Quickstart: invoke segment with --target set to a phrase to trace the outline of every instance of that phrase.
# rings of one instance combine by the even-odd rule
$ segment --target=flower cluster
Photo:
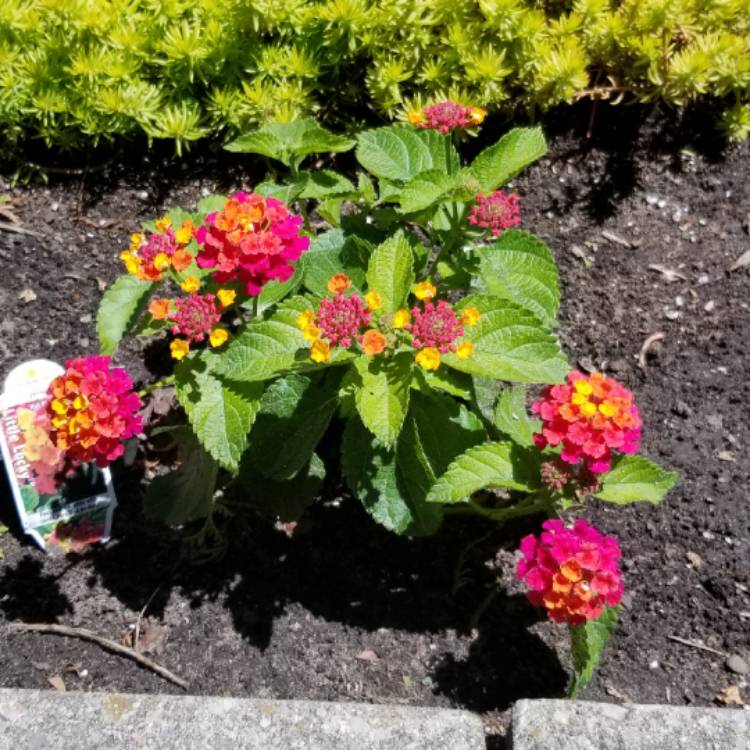
[[[582,461],[591,472],[598,473],[608,472],[611,467],[612,449],[629,455],[637,452],[642,422],[631,392],[615,381],[599,373],[594,373],[588,376],[574,370],[568,374],[568,384],[549,386],[541,392],[541,398],[532,404],[532,412],[542,419],[542,430],[533,437],[538,448],[561,445],[561,459],[568,464],[577,464]]]
[[[582,520],[578,520],[570,527],[560,520],[548,520],[543,523],[543,531],[538,539],[532,534],[522,540],[520,550],[523,556],[518,563],[516,573],[518,580],[524,580],[529,589],[527,596],[534,606],[544,606],[551,621],[578,624],[598,618],[606,606],[614,607],[621,602],[623,591],[622,575],[618,563],[621,553],[618,542],[612,536],[606,536]]]
[[[162,280],[164,272],[171,267],[180,272],[188,268],[193,260],[193,255],[185,249],[192,239],[195,231],[194,225],[187,220],[178,229],[174,230],[168,217],[156,221],[157,232],[148,235],[137,233],[131,235],[131,245],[120,256],[128,272],[140,279],[155,282]]]
[[[37,417],[37,423],[48,432],[50,441],[72,464],[94,462],[101,467],[106,467],[124,452],[123,441],[135,436],[142,429],[141,418],[137,414],[142,402],[133,391],[132,379],[123,368],[111,368],[111,358],[102,356],[90,356],[68,361],[64,373],[53,380],[49,387],[47,404]]]
[[[499,189],[490,194],[478,194],[475,199],[475,203],[467,219],[468,223],[488,230],[495,236],[499,235],[506,229],[520,224],[519,198],[518,194],[507,194]]]
[[[65,454],[50,439],[49,433],[37,421],[35,413],[29,409],[22,408],[17,410],[16,419],[18,426],[24,437],[23,455],[28,463],[32,473],[35,489],[41,494],[54,494],[57,488],[56,475],[63,470],[65,462]]]
[[[540,477],[543,484],[552,492],[563,493],[567,488],[571,488],[578,496],[584,496],[594,494],[601,489],[599,475],[595,474],[584,464],[574,467],[558,458],[542,463],[540,470]]]
[[[235,280],[244,285],[248,294],[252,296],[259,295],[263,287],[271,280],[286,281],[293,273],[294,269],[292,265],[309,246],[309,238],[299,235],[303,219],[291,214],[285,204],[273,198],[266,198],[253,193],[238,192],[229,197],[221,211],[209,214],[195,236],[201,247],[197,259],[198,267],[214,269],[213,278],[218,284]]]
[[[479,107],[468,107],[452,101],[447,100],[408,113],[408,120],[411,124],[424,129],[433,129],[443,134],[447,134],[457,129],[467,128],[482,123],[486,115],[486,111]]]
[[[345,348],[350,347],[354,338],[360,330],[370,322],[370,313],[359,296],[355,294],[348,296],[338,294],[332,298],[324,298],[320,303],[315,319],[315,325],[318,330],[318,337],[326,339],[330,345]]]

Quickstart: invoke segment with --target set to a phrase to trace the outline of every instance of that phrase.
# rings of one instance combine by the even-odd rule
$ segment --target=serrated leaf
[[[197,212],[204,215],[204,216],[222,210],[228,198],[226,195],[214,194],[201,198],[197,204]]]
[[[348,485],[353,493],[362,503],[365,509],[375,520],[386,528],[397,533],[405,533],[415,520],[407,498],[401,491],[396,469],[396,452],[381,446],[357,417],[348,419],[342,441],[342,469]]]
[[[301,172],[298,179],[301,186],[299,194],[300,197],[320,200],[334,196],[347,196],[357,191],[355,185],[347,178],[331,170],[317,170],[312,172]]]
[[[267,181],[258,184],[254,191],[265,197],[274,198],[289,205],[299,197],[304,185],[304,180],[297,180],[292,182],[283,184]]]
[[[309,250],[302,255],[301,262],[303,273],[303,284],[309,291],[320,296],[328,296],[327,283],[334,274],[344,273],[352,280],[352,291],[362,294],[365,281],[367,264],[371,248],[370,244],[356,235],[348,235],[341,229],[334,229],[320,235],[312,241]]]
[[[294,478],[310,460],[339,403],[338,393],[341,374],[331,373],[318,382],[300,374],[290,374],[277,380],[269,386],[261,402],[260,412],[251,436],[247,460],[268,479],[285,480]]]
[[[623,455],[615,459],[611,470],[602,476],[600,491],[595,494],[596,498],[610,503],[623,504],[643,501],[658,504],[679,479],[677,473],[668,471],[640,456]]]
[[[413,257],[411,246],[400,229],[396,234],[388,238],[375,249],[370,257],[367,270],[367,286],[370,291],[377,291],[381,297],[383,314],[393,313],[404,304],[414,281]]]
[[[314,309],[312,303],[304,297],[296,296],[283,301],[269,320],[250,323],[239,336],[233,339],[225,351],[221,355],[215,367],[216,373],[234,381],[260,381],[269,379],[293,365],[298,351],[308,345],[296,324],[297,318],[301,312]]]
[[[476,325],[465,328],[464,338],[474,345],[474,353],[464,360],[453,354],[444,355],[444,362],[455,369],[474,375],[513,382],[542,383],[562,383],[570,367],[560,349],[558,341],[533,314],[514,303],[500,298],[483,295],[469,295],[462,300],[457,309],[469,306],[477,307],[481,312],[481,319]]]
[[[353,140],[337,135],[322,127],[312,118],[304,118],[285,123],[269,123],[254,131],[241,136],[224,147],[227,151],[260,154],[280,161],[289,166],[298,166],[305,156],[315,153],[330,153],[347,151],[356,144]]]
[[[574,699],[578,692],[589,683],[600,661],[604,648],[614,632],[617,624],[619,607],[606,607],[600,617],[595,620],[590,620],[583,624],[570,626],[571,646],[571,652],[574,670],[569,695]]]
[[[212,371],[221,356],[207,350],[198,355],[182,361],[175,370],[176,397],[184,409],[199,441],[215,460],[227,470],[234,472],[238,469],[240,459],[247,446],[247,436],[255,420],[263,393],[263,384],[256,382],[241,383],[224,380]]]
[[[531,471],[529,457],[517,446],[509,442],[489,442],[471,448],[454,460],[443,475],[436,482],[428,494],[427,501],[442,504],[453,504],[465,501],[474,493],[482,489],[493,487],[530,491],[538,485],[538,475]]]
[[[540,127],[516,128],[508,132],[495,144],[482,151],[470,166],[470,172],[478,181],[480,191],[485,192],[493,191],[507,182],[529,165],[543,156],[547,150],[546,141]]]
[[[144,512],[146,517],[174,526],[209,517],[212,509],[218,471],[218,465],[199,443],[191,429],[185,427],[173,430],[178,442],[181,462],[179,468],[167,474],[154,478],[149,484],[144,500]]]
[[[415,376],[412,382],[412,388],[416,388],[427,394],[435,390],[443,392],[467,401],[471,400],[472,392],[472,386],[470,376],[451,369],[441,367],[434,371],[428,371],[420,369],[415,369]]]
[[[397,470],[403,487],[411,499],[413,508],[422,520],[422,526],[431,534],[440,522],[441,514],[433,510],[440,506],[426,503],[427,496],[438,478],[444,474],[453,460],[470,448],[482,442],[486,435],[481,420],[464,406],[450,397],[437,394],[426,395],[415,393],[412,398],[408,416],[398,442],[397,455]]]
[[[389,126],[376,129],[364,131],[357,136],[357,144],[356,155],[358,160],[369,172],[382,179],[399,182],[406,182],[420,173],[432,169],[437,169],[444,173],[455,174],[460,168],[460,159],[450,140],[431,130],[417,130],[403,126]],[[381,200],[383,199],[381,185]]]
[[[506,388],[502,391],[494,412],[494,423],[497,428],[519,445],[530,447],[534,445],[532,435],[540,431],[541,427],[540,420],[531,418],[528,413],[526,405],[526,389],[524,385],[517,384]]]
[[[439,169],[430,169],[417,175],[408,181],[399,192],[397,200],[403,213],[412,213],[424,210],[443,199],[459,185],[456,175],[450,175]]]
[[[533,313],[548,326],[554,325],[560,300],[558,271],[550,250],[540,239],[525,231],[512,229],[505,231],[493,244],[483,247],[478,253],[481,265],[481,283],[488,294],[510,300]]]
[[[271,480],[263,476],[250,461],[243,458],[240,467],[239,479],[252,504],[263,513],[273,518],[277,518],[283,522],[297,521],[320,493],[326,473],[324,462],[314,453],[308,463],[293,477],[286,481]]]
[[[354,363],[359,377],[355,391],[355,405],[363,423],[386,447],[394,444],[400,432],[409,405],[413,358],[410,353],[402,353],[390,359],[361,357]]]
[[[103,296],[98,309],[96,327],[100,345],[100,352],[104,355],[114,355],[123,337],[145,307],[148,299],[155,286],[152,282],[140,280],[130,275],[122,275],[106,291]]]
[[[494,424],[494,412],[496,403],[503,388],[503,384],[497,380],[493,378],[477,376],[472,376],[472,401],[475,408],[484,418],[490,424]]]

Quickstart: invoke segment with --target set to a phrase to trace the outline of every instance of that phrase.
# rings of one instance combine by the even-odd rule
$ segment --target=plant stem
[[[252,320],[257,319],[259,312],[259,294],[253,298],[252,313]]]
[[[142,398],[148,395],[159,388],[164,388],[174,384],[175,378],[174,373],[140,390],[137,395]]]
[[[467,504],[447,507],[445,511],[451,514],[462,514],[479,515],[490,520],[503,523],[514,518],[521,517],[549,510],[550,506],[548,497],[541,495],[530,495],[517,504],[504,508],[486,508],[474,500],[470,500]]]

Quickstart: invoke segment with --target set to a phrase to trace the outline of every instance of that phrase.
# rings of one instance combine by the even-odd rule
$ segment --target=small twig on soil
[[[647,365],[646,361],[646,357],[649,350],[655,343],[664,339],[666,335],[662,332],[657,332],[650,335],[644,342],[639,353],[638,360],[639,365],[642,369],[646,369]]]
[[[728,656],[726,653],[703,644],[673,635],[667,635],[668,639],[684,645],[708,652],[725,658]]]
[[[5,222],[0,221],[0,230],[8,231],[8,232],[37,237],[41,237],[43,236],[39,233],[11,223]]]
[[[163,584],[159,584],[154,590],[145,603],[139,614],[134,628],[133,639],[133,648],[137,650],[140,634],[140,628],[142,619],[147,609],[158,592],[161,588]]]
[[[469,629],[472,630],[477,629],[481,618],[495,598],[498,593],[497,583],[495,582],[488,593],[478,605],[472,615],[469,622]]]
[[[37,624],[15,623],[8,625],[10,629],[19,632],[33,632],[58,635],[82,639],[96,643],[106,650],[131,659],[156,673],[165,679],[187,690],[189,687],[189,683],[147,657],[131,648],[125,646],[86,629],[77,628],[54,624]]]

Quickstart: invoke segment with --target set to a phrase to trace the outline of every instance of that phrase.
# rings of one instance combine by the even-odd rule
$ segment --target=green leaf
[[[250,323],[239,336],[233,339],[216,364],[215,371],[226,378],[236,381],[260,381],[269,379],[295,364],[297,351],[308,345],[295,322],[301,312],[314,309],[312,303],[302,296],[296,296],[283,301],[269,320]]]
[[[678,477],[677,472],[669,472],[645,458],[640,456],[623,455],[615,459],[611,470],[602,476],[602,489],[594,495],[597,499],[616,504],[625,504],[642,501],[654,504],[660,503],[669,490],[676,484]]]
[[[484,418],[490,424],[494,424],[494,416],[495,406],[503,387],[502,383],[490,377],[472,376],[472,401],[475,408]]]
[[[250,461],[243,458],[240,467],[239,479],[252,504],[265,515],[287,522],[298,520],[321,492],[326,473],[324,462],[313,453],[308,463],[292,478],[287,481],[272,480],[263,476]]]
[[[334,196],[346,196],[356,192],[356,187],[349,179],[331,170],[318,170],[311,172],[301,172],[298,178],[301,188],[299,193],[300,197],[320,200]]]
[[[427,496],[438,478],[443,475],[455,458],[484,440],[486,435],[481,420],[462,404],[447,396],[436,394],[428,396],[416,393],[412,398],[408,416],[398,442],[397,455],[397,468],[402,485],[406,490],[411,500],[412,506],[423,518],[423,524],[434,532],[441,516],[433,512],[438,506],[426,503]]]
[[[366,511],[379,523],[389,530],[405,534],[415,520],[407,498],[400,488],[396,468],[396,452],[381,446],[357,417],[347,420],[342,442],[342,469],[348,485],[352,492],[362,503]]]
[[[123,337],[145,307],[148,299],[155,286],[152,282],[140,280],[128,274],[119,277],[106,291],[103,296],[98,310],[96,328],[100,343],[100,352],[104,355],[114,355]]]
[[[504,135],[498,142],[481,152],[471,165],[470,172],[479,182],[479,191],[486,192],[493,191],[510,180],[526,167],[543,156],[548,148],[540,126],[532,128],[515,128]]]
[[[443,392],[467,401],[471,399],[472,391],[471,378],[465,374],[451,369],[442,367],[434,371],[428,371],[420,369],[415,369],[412,387],[428,394],[435,390]]]
[[[541,430],[541,420],[531,418],[528,414],[526,404],[526,386],[518,384],[503,389],[494,412],[494,423],[499,430],[521,446],[534,447],[533,435]]]
[[[413,257],[411,246],[400,229],[396,234],[390,237],[375,249],[370,257],[367,272],[367,286],[370,291],[377,291],[381,297],[383,314],[392,313],[403,306],[414,282]]]
[[[359,377],[355,393],[356,408],[364,425],[386,446],[392,446],[399,435],[409,404],[413,357],[410,353],[403,353],[390,359],[361,357],[354,363]]]
[[[192,430],[187,427],[175,429],[174,434],[178,441],[181,462],[179,468],[167,474],[154,478],[149,484],[144,500],[144,512],[147,517],[174,526],[209,517],[212,509],[218,471],[218,465],[197,440]]]
[[[212,371],[221,356],[205,349],[201,354],[182,361],[175,369],[175,382],[177,399],[184,409],[199,441],[208,452],[221,466],[234,473],[238,468],[240,459],[247,446],[247,436],[255,420],[263,390],[263,384],[256,382],[241,383],[226,381]]]
[[[265,197],[272,197],[285,203],[290,204],[298,198],[303,188],[304,184],[304,180],[297,180],[290,183],[280,184],[268,181],[264,181],[256,186],[255,191],[259,194]]]
[[[481,282],[488,294],[510,300],[533,313],[548,326],[554,325],[560,300],[558,271],[549,248],[538,238],[528,232],[512,229],[505,232],[492,244],[481,248],[479,253],[481,268]]]
[[[477,307],[481,313],[481,319],[476,325],[465,328],[464,338],[473,343],[475,350],[470,357],[463,359],[454,354],[444,355],[444,362],[457,370],[484,377],[514,382],[541,383],[561,383],[570,369],[556,339],[533,314],[512,302],[485,295],[471,295],[464,298],[458,306],[459,310],[467,306]]]
[[[283,282],[276,280],[272,280],[263,286],[258,303],[258,310],[261,313],[287,296],[296,292],[301,285],[303,274],[301,264],[297,264],[294,273],[290,278]],[[243,302],[243,307],[248,308],[252,308],[253,304],[253,299]]]
[[[290,374],[276,381],[269,386],[262,400],[259,414],[251,436],[248,459],[254,467],[270,480],[289,480],[296,476],[308,462],[328,426],[329,422],[339,403],[338,393],[341,375],[332,372],[318,382],[300,374]]]
[[[601,616],[595,620],[590,620],[583,624],[570,626],[571,646],[571,652],[574,670],[569,695],[574,699],[578,692],[589,683],[599,663],[604,648],[614,632],[618,621],[619,607],[605,607]]]
[[[348,235],[341,229],[334,229],[320,235],[312,241],[310,249],[301,256],[304,286],[311,292],[320,296],[328,296],[327,283],[334,274],[345,273],[352,281],[352,290],[362,295],[365,280],[367,263],[371,247],[369,243],[355,235]]]
[[[387,127],[364,131],[357,136],[357,144],[356,155],[358,160],[369,172],[382,179],[404,182],[427,170],[436,169],[444,173],[456,173],[460,168],[460,158],[450,140],[431,130],[417,130],[404,126],[389,126]]]
[[[289,167],[297,167],[305,156],[315,153],[332,153],[350,150],[355,144],[353,140],[337,135],[322,127],[312,118],[305,118],[285,123],[269,123],[254,131],[243,135],[223,147],[228,151],[260,154],[280,161]]]
[[[397,199],[402,213],[412,213],[424,210],[443,199],[457,187],[459,183],[456,176],[447,174],[443,169],[431,169],[420,173],[408,181],[400,192]]]
[[[442,504],[452,504],[464,502],[479,490],[492,487],[531,491],[538,483],[529,467],[529,461],[520,448],[509,442],[489,442],[471,448],[454,460],[443,475],[436,482],[428,494],[427,501]]]
[[[197,212],[205,216],[206,215],[222,210],[229,196],[216,194],[204,197],[199,200],[197,204]]]

